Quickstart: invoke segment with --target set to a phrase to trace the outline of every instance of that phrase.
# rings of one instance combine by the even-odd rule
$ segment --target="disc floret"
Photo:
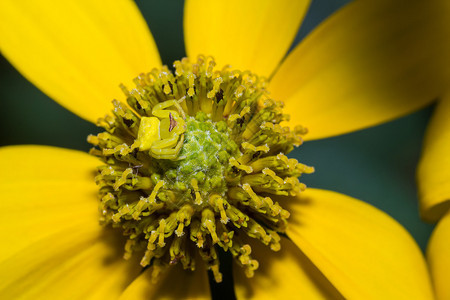
[[[314,170],[285,155],[302,143],[301,135],[307,131],[299,126],[293,130],[279,125],[289,117],[282,113],[282,104],[270,98],[265,89],[267,81],[247,71],[243,72],[224,67],[221,71],[214,70],[214,59],[200,56],[194,64],[185,59],[174,63],[175,73],[170,72],[167,67],[141,75],[134,80],[136,87],[131,90],[121,86],[127,97],[127,104],[113,100],[113,115],[98,120],[98,124],[106,131],[88,139],[95,147],[90,151],[104,162],[98,169],[96,180],[100,190],[101,223],[121,228],[127,239],[124,256],[127,260],[135,252],[142,252],[141,266],[152,266],[154,278],[166,267],[180,262],[185,269],[195,270],[195,258],[200,257],[213,272],[217,282],[221,281],[217,247],[230,252],[249,278],[258,267],[258,262],[251,257],[250,239],[257,239],[275,251],[280,250],[279,233],[284,233],[289,213],[273,199],[273,195],[292,196],[306,188],[297,178],[303,173],[310,173]]]

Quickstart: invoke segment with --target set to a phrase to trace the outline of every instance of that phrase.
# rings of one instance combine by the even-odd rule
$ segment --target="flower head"
[[[120,227],[128,237],[124,256],[129,259],[134,251],[146,250],[140,264],[144,267],[152,265],[155,278],[163,269],[180,261],[185,269],[195,270],[195,252],[198,252],[218,282],[222,281],[216,246],[230,252],[251,278],[260,263],[251,257],[252,249],[247,240],[253,237],[277,252],[280,248],[280,233],[285,233],[289,213],[273,200],[273,195],[296,196],[306,187],[296,179],[303,173],[311,173],[313,169],[285,156],[302,142],[301,136],[306,130],[299,126],[293,131],[279,124],[289,117],[282,110],[282,104],[269,98],[265,89],[266,81],[249,72],[242,72],[225,67],[222,71],[214,70],[214,59],[200,56],[194,64],[185,59],[174,62],[175,74],[165,68],[140,75],[135,81],[137,86],[130,91],[123,87],[129,104],[114,101],[114,115],[99,119],[98,124],[107,130],[88,139],[96,147],[90,152],[101,158],[105,165],[101,166],[96,181],[100,188],[102,223]]]

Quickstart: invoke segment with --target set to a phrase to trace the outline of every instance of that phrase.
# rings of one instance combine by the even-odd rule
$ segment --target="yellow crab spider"
[[[184,99],[184,97],[179,100],[168,100],[158,104],[153,107],[152,112],[153,117],[142,117],[138,131],[138,136],[136,141],[140,151],[148,151],[151,156],[158,159],[176,159],[184,141],[185,123],[185,114],[180,104]],[[179,111],[173,110],[167,110],[165,109],[171,107],[173,106]]]

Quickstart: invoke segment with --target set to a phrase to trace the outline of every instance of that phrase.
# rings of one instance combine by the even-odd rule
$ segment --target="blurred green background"
[[[418,213],[415,180],[415,169],[419,158],[424,131],[432,108],[427,108],[412,115],[377,127],[338,137],[318,141],[308,142],[290,154],[304,163],[315,166],[316,170],[314,174],[304,176],[302,181],[309,186],[337,191],[365,201],[388,213],[406,227],[424,250],[433,226],[421,222]],[[90,147],[86,140],[87,134],[99,132],[95,126],[79,118],[55,103],[22,77],[2,56],[0,62],[0,92],[2,117],[0,119],[0,145],[29,144],[40,144],[71,148],[87,151]],[[147,1],[141,0],[137,2],[155,38],[164,63],[170,65],[175,60],[185,56],[182,25],[183,2],[174,0],[162,1]],[[347,1],[319,0],[313,2],[296,39],[296,44],[318,24]]]

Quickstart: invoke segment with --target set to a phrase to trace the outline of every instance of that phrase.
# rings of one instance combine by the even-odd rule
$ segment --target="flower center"
[[[224,68],[220,71],[214,70],[214,59],[200,56],[195,64],[186,59],[174,63],[174,74],[165,67],[135,78],[136,87],[130,91],[121,86],[127,97],[127,104],[113,100],[113,115],[98,120],[98,125],[107,130],[95,136],[89,136],[88,141],[95,146],[90,152],[105,162],[98,169],[96,180],[100,190],[101,223],[121,228],[127,237],[124,258],[129,259],[133,253],[142,253],[141,266],[152,266],[154,279],[164,269],[179,262],[187,269],[195,270],[195,258],[200,257],[212,271],[217,282],[221,281],[217,246],[229,252],[244,269],[247,276],[251,278],[259,263],[251,257],[250,239],[258,240],[275,251],[280,249],[279,234],[285,231],[289,213],[272,199],[274,195],[294,196],[306,187],[297,180],[301,173],[312,173],[314,169],[284,155],[302,143],[301,135],[307,131],[299,126],[292,130],[279,124],[289,117],[282,113],[282,104],[268,97],[265,80],[251,73]]]
[[[204,112],[198,112],[195,118],[188,116],[186,119],[186,131],[184,135],[184,143],[178,156],[177,160],[164,162],[166,171],[165,178],[168,188],[177,193],[177,198],[184,201],[190,197],[197,200],[197,205],[201,205],[200,199],[207,199],[210,194],[217,194],[223,197],[226,197],[227,185],[223,177],[227,170],[228,162],[231,157],[240,156],[239,148],[230,136],[230,130],[224,121],[216,122],[212,122]],[[200,198],[195,197],[195,190],[191,189],[196,185]],[[189,194],[189,187],[194,194]]]

